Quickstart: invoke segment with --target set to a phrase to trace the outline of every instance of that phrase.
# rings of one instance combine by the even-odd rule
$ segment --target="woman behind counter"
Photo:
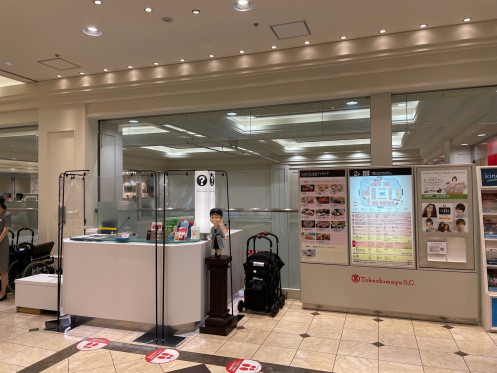
[[[0,197],[0,264],[1,287],[0,296],[0,301],[6,300],[7,298],[8,273],[9,259],[9,245],[8,232],[11,225],[11,216],[5,204],[5,198],[3,194],[1,194]]]

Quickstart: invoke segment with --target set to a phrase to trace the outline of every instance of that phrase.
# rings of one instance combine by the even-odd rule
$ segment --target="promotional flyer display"
[[[420,172],[421,198],[421,216],[418,221],[421,232],[426,233],[426,258],[428,262],[466,262],[466,240],[460,234],[468,234],[470,225],[474,222],[469,220],[468,189],[468,171],[460,169],[449,169],[443,170],[437,169],[435,170],[425,170]]]
[[[444,170],[446,171],[439,170],[421,171],[421,188],[422,192],[421,197],[423,199],[468,199],[468,175],[467,170]]]
[[[300,170],[300,226],[301,236],[300,245],[302,262],[310,262],[336,264],[347,264],[347,218],[346,183],[345,170]]]
[[[349,169],[349,185],[351,237],[351,263],[358,265],[404,267],[413,267],[413,205],[412,168],[393,168],[389,169]]]

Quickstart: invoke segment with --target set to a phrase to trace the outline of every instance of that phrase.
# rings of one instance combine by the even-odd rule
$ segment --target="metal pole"
[[[57,326],[60,322],[60,318],[61,282],[61,260],[62,232],[63,226],[62,222],[63,216],[62,218],[63,195],[64,185],[63,181],[64,179],[64,175],[62,172],[59,176],[59,189],[58,204],[59,202],[58,209],[58,246],[57,251],[58,255],[57,260],[57,277],[58,281],[57,286]],[[62,194],[61,191],[61,181],[62,183]]]
[[[230,218],[229,197],[229,185],[228,174],[229,173],[225,172],[226,176],[226,190],[227,196],[228,218],[228,235],[230,252],[230,256],[232,256],[231,237],[231,225]],[[233,281],[232,274],[233,276],[232,270],[233,262],[231,262],[230,265],[230,287],[231,303],[232,317],[234,314],[233,297]]]

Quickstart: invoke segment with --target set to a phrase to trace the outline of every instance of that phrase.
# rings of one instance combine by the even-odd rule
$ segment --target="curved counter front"
[[[128,242],[124,243],[112,242],[85,242],[64,239],[63,272],[64,280],[62,302],[64,312],[73,315],[156,324],[155,273],[155,245],[148,243]],[[164,299],[165,315],[164,323],[170,326],[202,321],[208,312],[208,285],[207,270],[204,259],[212,254],[205,240],[191,243],[165,245],[165,284]],[[162,284],[162,243],[158,247],[158,286],[160,303]],[[231,231],[231,244],[235,251],[240,251],[241,231]],[[161,322],[161,305],[159,304],[159,322]]]

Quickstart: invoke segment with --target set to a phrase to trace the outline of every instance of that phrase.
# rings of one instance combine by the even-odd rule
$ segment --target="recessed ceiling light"
[[[465,22],[470,22],[471,20],[471,18],[466,18],[462,20]]]
[[[152,8],[148,7],[143,9],[146,10],[144,11],[149,13],[152,12]]]
[[[156,66],[160,64],[158,62],[154,62],[154,63],[152,64]]]
[[[250,1],[246,0],[239,0],[234,3],[233,4],[233,9],[235,9],[237,11],[248,11],[252,9],[253,8],[253,4]]]
[[[476,136],[483,137],[487,135],[483,133],[482,133],[480,134],[479,134]]]
[[[306,45],[309,45],[310,43],[310,41],[304,41],[305,46]]]
[[[14,64],[10,61],[5,61],[4,64],[8,66],[12,66]]]
[[[228,112],[227,115],[230,116],[235,116],[238,114],[235,112]]]
[[[461,146],[468,146],[468,144],[466,143],[462,143]]]
[[[134,67],[132,65],[128,65],[127,67],[128,69],[132,69]]]
[[[210,59],[211,58],[212,58],[216,57],[212,54],[209,54]]]
[[[95,0],[92,2],[96,5],[101,5],[102,3],[102,1],[100,0]]]
[[[81,75],[82,75],[86,74],[83,72],[78,73]]]
[[[91,26],[84,29],[83,28],[83,32],[87,35],[92,36],[98,36],[102,35],[102,32],[95,27]]]
[[[63,76],[59,74],[58,73],[57,77],[60,78]]]
[[[378,32],[381,34],[385,33],[387,31],[384,29],[382,29]]]
[[[422,28],[426,28],[427,26],[427,24],[422,24],[418,27]]]
[[[347,37],[346,35],[342,35],[341,37],[340,35],[340,39],[344,40],[348,38]]]
[[[137,120],[129,120],[129,123],[139,123],[139,121]]]
[[[350,106],[358,104],[358,102],[356,101],[350,101],[345,104]]]
[[[271,49],[276,49],[277,48],[274,44],[273,46],[272,44]]]
[[[200,10],[195,9],[191,11],[193,12],[192,13],[196,15],[200,14]]]
[[[186,60],[182,58],[181,60],[180,58],[180,62],[186,62]]]
[[[108,72],[109,70],[106,68],[103,69],[104,72]]]
[[[240,50],[239,52],[240,54],[244,54],[246,52],[244,50]]]

